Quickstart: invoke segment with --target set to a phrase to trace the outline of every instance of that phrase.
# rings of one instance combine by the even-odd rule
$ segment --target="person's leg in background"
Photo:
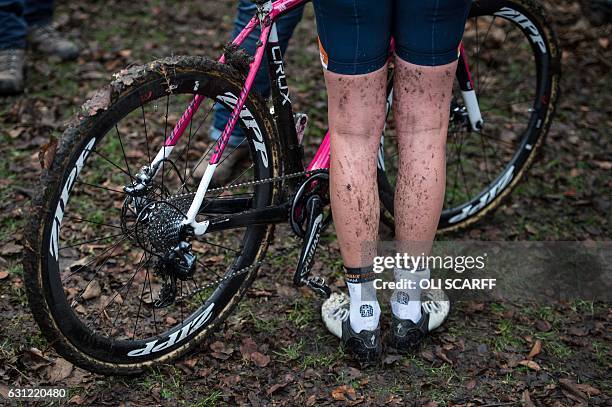
[[[54,55],[63,60],[75,59],[78,55],[78,47],[72,42],[67,40],[58,33],[52,25],[53,9],[53,0],[0,0],[0,95],[20,93],[24,88],[24,61],[26,42],[35,47],[37,51],[50,55]]]
[[[244,134],[239,126],[236,127],[228,143],[229,152],[238,147],[216,170],[214,182],[221,185],[229,181],[232,174],[236,173],[238,164],[248,157],[248,146],[243,142]],[[289,42],[295,28],[302,18],[304,5],[287,13],[277,20],[277,30],[281,49],[284,55]],[[232,34],[232,38],[236,37],[244,28],[255,14],[257,6],[248,0],[239,0],[236,17]],[[226,108],[216,105],[213,122],[209,135],[212,140],[218,140],[228,120],[231,112]],[[256,77],[254,84],[255,91],[267,98],[270,94],[270,90],[266,60],[265,58]],[[248,54],[254,55],[261,30],[257,27],[241,46]],[[194,178],[199,179],[203,173],[205,165],[200,164],[194,172]]]
[[[0,0],[0,95],[19,93],[23,90],[23,76],[24,54],[26,43],[27,26],[23,16],[25,5],[25,0]]]
[[[78,56],[79,50],[75,43],[65,38],[54,28],[52,24],[54,5],[54,0],[25,0],[25,6],[24,17],[28,26],[28,42],[40,52],[50,55],[54,55],[65,61],[74,59]]]
[[[393,107],[399,153],[399,161],[394,204],[395,232],[398,250],[411,256],[429,255],[436,232],[443,205],[446,179],[446,141],[453,83],[457,64],[458,49],[470,4],[469,0],[424,0],[420,1],[395,1],[394,36],[397,44],[395,66]],[[421,336],[440,325],[448,313],[448,301],[436,303],[437,308],[429,310],[422,307],[419,280],[429,279],[430,269],[395,269],[395,279],[416,282],[414,289],[395,290],[390,301],[394,319],[393,329],[396,348],[408,351],[419,343],[413,343],[413,338]]]
[[[53,0],[25,0],[25,4],[24,17],[28,27],[47,25],[52,23],[53,16],[54,2]]]
[[[341,338],[348,349],[362,362],[371,362],[380,356],[381,350],[379,321],[380,309],[374,285],[373,260],[378,235],[379,215],[379,200],[376,175],[377,171],[376,158],[386,114],[386,91],[388,46],[390,40],[391,0],[378,1],[375,5],[368,0],[314,0],[321,52],[328,95],[328,112],[331,148],[330,179],[330,195],[335,228],[345,269],[345,278],[349,293],[348,304],[341,299],[335,304],[328,299],[322,310],[324,321],[330,331]]]

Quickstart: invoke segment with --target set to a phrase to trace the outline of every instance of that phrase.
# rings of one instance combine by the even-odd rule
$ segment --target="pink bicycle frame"
[[[255,77],[261,65],[269,40],[278,41],[275,21],[282,14],[306,2],[306,0],[279,0],[273,3],[269,0],[264,5],[258,5],[258,11],[245,28],[234,40],[233,44],[240,46],[259,24],[262,28],[259,40],[259,46],[256,51],[247,76],[244,86],[239,95],[231,113],[230,118],[219,139],[202,178],[199,183],[197,191],[183,224],[192,226],[195,235],[203,235],[208,227],[208,221],[199,222],[195,220],[216,168],[219,163],[245,103],[247,97],[252,88]],[[158,164],[168,157],[179,140],[204,99],[204,96],[196,95],[174,127],[171,133],[166,139],[163,146],[158,153],[151,164],[151,168],[156,168]],[[329,139],[328,134],[321,148],[314,160],[320,168],[327,168],[329,164]],[[225,62],[225,55],[219,59],[220,64]]]
[[[236,101],[227,123],[219,139],[202,178],[199,183],[197,191],[183,224],[192,226],[195,234],[203,235],[208,227],[208,221],[199,222],[195,220],[213,176],[242,111],[247,97],[252,88],[257,73],[261,65],[269,41],[277,42],[276,19],[284,13],[307,2],[307,0],[278,0],[274,2],[268,0],[265,4],[258,4],[258,12],[250,21],[243,30],[233,41],[234,45],[240,46],[259,24],[262,27],[259,42],[244,85]],[[179,140],[204,99],[204,96],[196,95],[174,127],[151,164],[151,168],[157,168],[158,164],[168,157]],[[470,89],[461,86],[472,126],[476,128],[483,123],[474,92],[466,56],[461,45],[462,62],[460,70],[469,77]],[[312,170],[329,168],[330,156],[330,134],[328,130],[314,157],[307,167],[307,170]],[[220,64],[225,62],[225,54],[219,60]],[[392,40],[390,56],[392,55],[394,45]],[[388,109],[390,104],[388,100]]]

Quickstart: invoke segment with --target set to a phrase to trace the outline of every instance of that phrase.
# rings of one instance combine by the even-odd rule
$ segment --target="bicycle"
[[[309,164],[304,165],[302,140],[308,115],[294,114],[274,21],[283,13],[308,0],[257,0],[258,13],[218,61],[197,57],[173,57],[126,69],[87,103],[78,119],[65,131],[50,167],[42,172],[42,191],[34,202],[23,265],[30,308],[45,337],[61,356],[84,369],[105,374],[129,374],[182,356],[221,326],[254,280],[271,241],[274,225],[288,221],[294,233],[304,241],[292,283],[307,286],[326,297],[331,292],[322,278],[310,275],[320,234],[332,222],[327,212],[328,199],[329,132]],[[521,179],[540,148],[551,122],[558,93],[559,55],[555,37],[540,8],[530,0],[483,0],[473,3],[462,44],[449,126],[448,192],[440,223],[441,231],[466,227],[494,209]],[[392,224],[395,157],[392,121],[381,137],[378,170],[380,196],[387,223]],[[226,146],[235,125],[242,126],[251,155],[241,174],[225,186],[214,185],[214,171],[234,149]],[[232,111],[221,138],[214,144],[196,138],[201,127],[207,128],[214,105]],[[268,102],[251,90],[252,81],[266,53],[273,95]],[[256,54],[251,58],[238,47],[258,24],[262,31]],[[208,163],[201,180],[192,179],[193,171],[207,159]],[[387,108],[391,113],[393,80],[389,80]],[[495,91],[493,100],[488,100],[486,89]],[[509,77],[513,78],[505,88],[500,85]]]

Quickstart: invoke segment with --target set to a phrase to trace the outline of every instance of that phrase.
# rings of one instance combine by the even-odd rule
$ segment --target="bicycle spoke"
[[[63,279],[62,278],[62,283],[69,279],[71,277],[78,273],[81,270],[96,262],[96,260],[109,251],[114,249],[117,245],[121,244],[122,242],[126,240],[126,238],[125,237],[114,243],[113,244],[110,248],[108,248],[101,253],[92,260],[76,269],[76,270]]]
[[[130,169],[130,168],[124,148],[123,144],[122,139],[119,132],[118,125],[115,125],[116,134],[119,141],[124,160],[124,161],[126,165],[127,171],[130,176],[130,178],[134,178]]]
[[[485,168],[486,176],[487,174],[487,179],[489,183],[491,182],[488,164],[487,154],[486,154],[484,141],[482,137],[480,137],[480,143],[483,153]]]
[[[141,294],[138,299],[139,302],[138,306],[138,310],[136,315],[136,319],[132,335],[132,339],[133,341],[136,336],[136,332],[138,324],[139,317],[142,306],[142,299],[144,295],[144,291],[146,287],[146,281],[147,280],[143,281],[143,286],[141,292]]]
[[[221,248],[225,250],[237,253],[241,253],[240,251],[235,249],[231,248],[221,245],[213,243],[208,240],[204,239],[202,239],[198,240],[202,242],[202,243],[209,244],[209,245]]]
[[[144,251],[134,272],[127,282],[122,285],[116,292],[115,294],[107,303],[103,308],[102,312],[104,312],[115,300],[125,288],[125,292],[126,298],[136,276],[139,272],[150,259],[150,257],[145,261],[146,254]],[[116,322],[121,313],[124,304],[126,300],[123,300],[119,305],[119,309],[116,313],[115,317],[112,322],[112,328],[116,327]]]
[[[82,181],[81,181],[77,179],[75,182],[76,183],[86,185],[91,187],[109,191],[115,193],[125,195],[127,194],[123,191],[117,190],[111,188],[105,187],[98,185],[96,185]]]
[[[148,267],[145,267],[146,271],[146,278],[149,284],[149,291],[151,303],[153,304],[152,309],[153,318],[154,322],[154,327],[155,335],[158,335],[157,323],[156,312],[155,310],[156,308],[154,304],[153,293],[152,287],[150,279],[150,275]]]
[[[96,269],[93,273],[93,276],[89,281],[85,287],[81,292],[78,297],[78,298],[82,298],[82,296],[95,278],[96,278],[98,273],[101,269],[102,267],[106,265],[109,259],[113,256],[114,252],[114,250],[118,247],[120,242],[118,244],[114,246],[110,252],[110,253],[104,260]]]
[[[207,270],[211,270],[213,274],[214,274],[217,279],[221,279],[223,277],[217,273],[217,272],[213,270],[209,267],[204,264],[200,259],[196,259],[196,262],[202,267]]]
[[[94,239],[83,241],[65,246],[59,248],[58,251],[61,251],[70,248],[82,245],[112,238],[117,237],[123,236],[124,234],[122,233],[118,234]]]
[[[496,16],[494,16],[485,34],[485,36],[482,42],[483,44],[485,43],[487,38],[494,23],[496,18]],[[480,96],[480,94],[484,92],[484,85],[486,77],[486,76],[482,78],[480,76],[480,72],[478,72],[479,88],[481,83],[483,85],[481,90],[479,91],[478,96]]]
[[[161,189],[163,194],[164,188],[164,182],[166,155],[166,141],[168,138],[168,124],[169,106],[169,102],[170,94],[168,94],[166,98],[166,104],[165,125],[163,145],[163,155],[164,159],[162,161],[162,168],[161,173],[162,177],[161,182]]]
[[[91,151],[102,158],[110,164],[118,169],[130,178],[131,180],[135,180],[135,178],[128,172],[113,162],[104,155],[96,150],[91,150]]]
[[[64,215],[64,218],[75,220],[80,222],[84,222],[113,228],[118,229],[122,229],[120,226],[107,224],[105,223],[97,222],[81,218],[71,216],[67,215]]]

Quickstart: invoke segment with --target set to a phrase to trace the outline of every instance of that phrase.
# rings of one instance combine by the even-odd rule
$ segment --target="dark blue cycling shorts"
[[[342,74],[363,74],[375,71],[383,67],[388,58],[390,39],[394,38],[396,55],[407,62],[418,65],[431,66],[445,65],[457,59],[459,46],[472,0],[314,0],[322,64],[331,72]]]

